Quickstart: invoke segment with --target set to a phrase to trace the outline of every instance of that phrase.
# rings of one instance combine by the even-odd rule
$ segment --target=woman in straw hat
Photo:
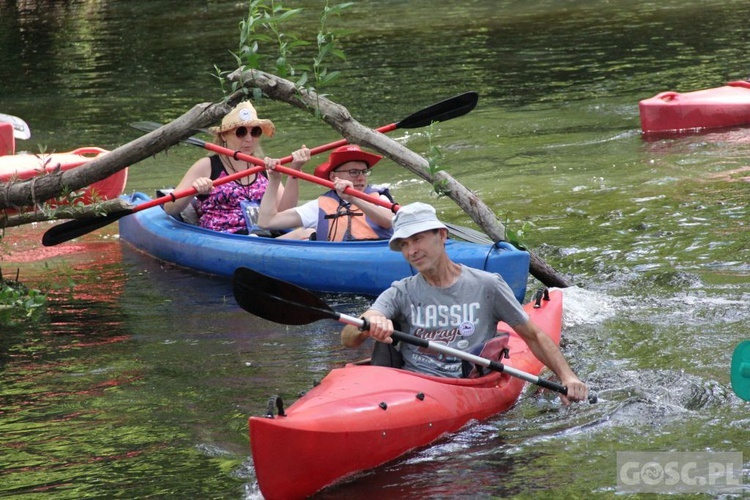
[[[341,241],[387,239],[392,233],[392,211],[381,206],[344,193],[347,187],[369,194],[382,196],[392,203],[393,201],[386,189],[373,188],[367,182],[371,169],[382,157],[362,150],[357,145],[347,145],[335,149],[330,155],[328,161],[318,166],[313,175],[333,182],[334,188],[316,199],[297,207],[281,210],[276,197],[272,194],[280,183],[281,174],[273,170],[273,162],[269,170],[269,191],[262,201],[257,225],[270,230],[282,230],[301,227],[288,235],[288,237],[298,237],[329,241]]]
[[[188,170],[175,190],[194,188],[197,192],[197,196],[180,198],[164,205],[165,212],[177,217],[188,208],[193,207],[198,217],[198,224],[202,227],[216,231],[245,234],[249,231],[245,205],[249,203],[258,207],[269,186],[265,171],[214,187],[214,180],[251,168],[249,163],[224,155],[212,155],[198,160]],[[263,154],[260,145],[261,136],[273,137],[275,125],[269,119],[259,119],[256,110],[250,102],[241,102],[223,118],[220,126],[208,129],[214,134],[214,142],[235,151],[258,157]],[[298,198],[298,180],[291,176],[284,187],[278,182],[273,188],[279,211],[295,206]],[[300,170],[310,157],[309,149],[304,146],[294,153],[290,168]]]

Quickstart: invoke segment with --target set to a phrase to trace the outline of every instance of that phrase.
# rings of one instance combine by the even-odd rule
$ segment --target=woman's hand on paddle
[[[291,154],[293,159],[289,167],[294,170],[300,171],[304,165],[311,158],[310,150],[305,145]],[[282,174],[276,171],[276,167],[281,164],[279,159],[270,158],[265,156],[264,160],[265,166],[269,179],[277,180],[281,179]]]
[[[210,193],[213,186],[213,182],[210,178],[206,177],[200,177],[194,180],[191,187],[196,190],[197,194],[206,195]]]
[[[282,175],[281,173],[276,171],[275,168],[277,165],[281,165],[279,159],[269,158],[271,157],[265,157],[264,160],[266,171],[268,175],[269,180],[274,180],[280,182]]]
[[[311,156],[310,151],[304,144],[302,147],[291,154],[293,159],[290,165],[290,168],[295,170],[300,171],[304,165],[309,161]]]

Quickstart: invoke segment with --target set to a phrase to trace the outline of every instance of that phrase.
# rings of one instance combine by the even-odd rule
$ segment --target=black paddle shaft
[[[555,382],[521,371],[497,361],[492,360],[451,348],[443,344],[429,341],[398,331],[393,331],[392,338],[406,343],[438,352],[464,360],[497,372],[505,373],[567,396],[567,387]],[[363,329],[367,329],[368,325],[364,324]]]
[[[236,268],[233,277],[233,290],[236,301],[245,310],[264,319],[285,325],[298,325],[307,324],[323,319],[332,319],[367,330],[369,326],[366,319],[357,318],[334,311],[326,302],[306,289],[282,280],[276,279],[245,267]],[[500,372],[504,373],[565,395],[568,388],[557,383],[522,371],[495,361],[452,348],[444,344],[429,341],[398,331],[394,331],[391,338],[413,345],[458,358]],[[595,395],[589,395],[589,402],[595,403],[597,399]]]

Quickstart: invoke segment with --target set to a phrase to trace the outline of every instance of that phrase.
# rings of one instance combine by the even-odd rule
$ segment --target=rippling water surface
[[[618,451],[744,451],[744,474],[749,469],[750,407],[733,393],[728,377],[732,351],[750,330],[748,209],[750,132],[744,128],[647,139],[640,132],[637,102],[664,90],[691,91],[747,77],[749,7],[741,1],[554,1],[358,2],[336,24],[353,30],[343,39],[345,78],[329,92],[361,121],[375,127],[396,121],[430,104],[470,89],[480,92],[479,106],[469,115],[435,126],[432,141],[442,152],[441,166],[482,197],[523,241],[578,286],[565,290],[564,352],[578,373],[599,393],[599,403],[560,407],[558,400],[529,389],[511,411],[319,494],[321,498],[377,497],[616,497]],[[279,326],[248,315],[235,304],[229,282],[162,265],[118,242],[116,223],[75,242],[45,250],[38,243],[48,224],[8,230],[2,241],[2,271],[50,291],[49,307],[32,322],[3,325],[0,335],[0,495],[78,498],[85,496],[258,498],[247,433],[247,416],[261,414],[271,393],[291,401],[334,367],[367,355],[367,349],[343,350],[338,344],[338,324],[326,321],[303,327]],[[169,121],[200,102],[220,99],[213,68],[231,69],[245,2],[187,2],[74,0],[66,2],[0,2],[0,70],[3,76],[0,112],[24,117],[33,133],[20,149],[64,151],[88,144],[113,149],[139,136],[128,124],[140,120]],[[311,146],[337,139],[325,125],[282,104],[266,102],[258,107],[277,124],[279,135],[263,144],[267,154],[282,157],[303,143]],[[147,192],[174,184],[203,151],[182,145],[131,167],[127,190]],[[469,218],[449,200],[431,197],[430,188],[388,160],[380,163],[372,180],[390,183],[399,202],[431,201],[450,222],[469,225]],[[420,154],[430,150],[426,130],[407,130],[392,135]],[[357,315],[370,301],[365,297],[325,296],[337,309]],[[308,34],[317,30],[317,16],[311,13],[294,26]],[[303,198],[317,195],[317,187],[303,185]],[[304,1],[295,3],[317,11],[321,2]]]

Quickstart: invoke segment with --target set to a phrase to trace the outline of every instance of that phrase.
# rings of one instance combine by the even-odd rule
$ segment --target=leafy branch
[[[0,319],[3,324],[9,324],[14,317],[21,316],[27,318],[31,318],[36,311],[45,306],[47,302],[45,294],[36,289],[30,289],[18,281],[18,273],[15,280],[5,279],[0,270]]]
[[[327,24],[331,16],[337,16],[354,3],[346,3],[330,6],[327,1],[323,10],[315,43],[317,51],[312,60],[312,66],[294,62],[297,50],[312,44],[294,33],[284,29],[287,24],[303,12],[302,8],[286,8],[282,2],[263,0],[251,0],[247,17],[239,23],[240,33],[238,52],[231,52],[238,67],[242,69],[260,69],[292,81],[298,89],[316,90],[332,84],[340,75],[340,71],[329,71],[328,62],[332,57],[345,60],[344,52],[338,47],[339,38],[349,31],[331,29]],[[222,70],[214,64],[215,76],[220,82],[222,92],[227,95],[226,76],[231,72]],[[230,92],[234,92],[242,87],[242,82],[236,81],[231,84]],[[256,89],[255,94],[261,93]]]
[[[535,228],[534,224],[528,221],[523,223],[520,229],[516,230],[510,229],[511,222],[506,218],[505,228],[506,226],[506,237],[509,242],[518,248],[523,250],[531,247],[525,242],[525,236]]]
[[[340,75],[340,71],[333,71],[329,72],[325,63],[327,56],[332,56],[342,60],[346,59],[344,52],[337,47],[338,43],[338,37],[351,33],[349,30],[332,30],[328,28],[327,23],[329,16],[339,16],[343,10],[353,5],[353,3],[345,3],[330,7],[327,1],[321,17],[320,27],[316,38],[318,51],[317,55],[314,58],[313,68],[315,79],[315,85],[319,88],[329,85],[335,81]]]
[[[440,148],[433,143],[434,131],[434,127],[435,123],[433,121],[430,125],[425,134],[428,142],[428,151],[425,157],[428,162],[428,171],[433,180],[438,173],[443,170],[438,163],[445,157],[440,149]],[[433,188],[439,199],[440,198],[448,195],[450,191],[447,185],[447,181],[443,178],[442,180],[433,182]]]

